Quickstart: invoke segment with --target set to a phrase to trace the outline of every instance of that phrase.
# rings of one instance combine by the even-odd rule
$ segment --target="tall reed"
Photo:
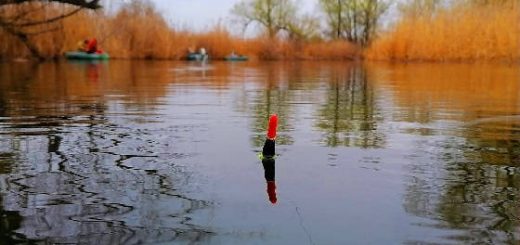
[[[520,9],[517,0],[506,0],[504,1],[492,1],[486,4],[468,1],[455,3],[449,7],[437,10],[434,14],[417,16],[413,15],[403,15],[394,28],[377,39],[365,53],[365,58],[377,60],[430,61],[461,61],[494,60],[511,61],[520,59]]]

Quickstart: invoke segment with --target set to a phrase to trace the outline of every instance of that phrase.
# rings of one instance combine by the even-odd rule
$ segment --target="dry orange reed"
[[[41,25],[32,26],[25,29],[29,34],[29,38],[32,40],[38,39],[40,41],[34,43],[36,48],[45,56],[52,56],[52,54],[59,52],[60,47],[63,43],[62,36],[60,30],[62,29],[60,23],[54,23],[56,24],[43,26]],[[2,7],[2,11],[0,13],[3,19],[10,20],[18,17],[18,13],[28,13],[22,18],[18,18],[25,23],[26,21],[35,20],[41,20],[46,17],[60,15],[62,11],[56,8],[43,8],[45,4],[36,2],[37,3],[31,3],[16,5],[7,5]],[[29,52],[23,43],[17,38],[9,34],[0,27],[0,58],[5,57],[16,57],[29,55]],[[47,31],[49,30],[57,30],[55,31]]]
[[[109,53],[113,58],[167,59],[181,59],[187,55],[189,49],[197,50],[204,46],[212,59],[221,59],[233,52],[250,56],[253,59],[352,59],[358,54],[356,46],[344,41],[329,42],[321,41],[297,41],[281,39],[272,40],[262,36],[250,39],[239,38],[233,35],[222,25],[218,24],[206,32],[198,33],[184,29],[172,28],[158,11],[148,1],[132,1],[132,3],[120,9],[115,13],[110,15],[102,11],[94,11],[84,10],[53,25],[58,26],[58,30],[29,37],[35,43],[42,55],[49,58],[62,56],[64,52],[77,49],[78,42],[88,38],[97,37],[99,48]],[[0,29],[0,58],[30,57],[30,53],[20,41]],[[50,4],[39,14],[49,16],[53,16],[72,10],[69,6],[58,4]],[[10,10],[14,14],[21,9],[39,8],[39,3],[21,4]],[[49,26],[44,26],[39,29],[49,28]],[[33,15],[34,18],[42,16]]]
[[[447,9],[438,10],[435,14],[416,17],[404,15],[391,31],[383,35],[371,45],[369,49],[365,51],[365,58],[379,60],[426,61],[461,61],[494,60],[507,61],[520,60],[520,9],[517,0],[508,1],[492,2],[488,4],[456,4]]]

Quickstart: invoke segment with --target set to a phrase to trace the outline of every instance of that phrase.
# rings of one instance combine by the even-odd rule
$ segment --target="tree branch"
[[[25,23],[18,24],[14,24],[18,27],[25,27],[39,25],[46,24],[60,20],[73,15],[83,9],[83,7],[80,7],[76,9],[71,11],[68,13],[51,18],[40,21],[33,21]]]
[[[42,3],[42,7],[50,5],[50,3],[60,3],[72,5],[78,7],[68,12],[48,19],[32,20],[27,20],[25,17],[34,11],[39,11],[39,9],[19,10],[18,14],[10,17],[0,16],[0,27],[7,32],[19,39],[23,43],[24,43],[34,57],[39,59],[43,59],[43,57],[40,53],[37,47],[29,38],[31,36],[37,35],[55,30],[60,28],[48,28],[38,31],[30,32],[27,27],[40,26],[53,23],[73,15],[83,9],[98,9],[102,6],[98,4],[100,0],[0,0],[0,10],[4,10],[12,5],[28,3],[35,3],[37,2]]]
[[[32,32],[26,32],[24,33],[28,36],[33,36],[42,34],[55,31],[62,29],[61,25],[56,27],[50,28],[38,31]]]
[[[43,56],[40,53],[37,47],[31,42],[30,42],[27,34],[8,25],[3,25],[4,30],[16,37],[23,43],[24,43],[34,57],[38,58],[39,60],[43,60]]]
[[[99,3],[100,0],[89,0],[91,1],[85,0],[45,0],[45,1],[50,2],[55,2],[68,4],[77,6],[90,9],[98,9],[102,7]],[[7,5],[15,4],[19,4],[27,2],[32,2],[39,1],[43,2],[44,0],[0,0],[0,6]]]

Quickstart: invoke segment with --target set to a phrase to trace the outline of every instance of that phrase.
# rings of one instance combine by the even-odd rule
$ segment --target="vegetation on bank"
[[[418,1],[414,4],[402,6],[401,11],[401,18],[396,25],[373,42],[370,48],[365,51],[366,58],[380,60],[415,61],[473,61],[482,60],[505,61],[520,61],[520,2],[516,0],[492,0],[455,1],[449,5],[442,5],[440,1],[428,1]]]
[[[159,12],[149,1],[141,0],[134,0],[120,8],[114,13],[100,10],[94,11],[82,11],[51,25],[39,26],[33,30],[27,31],[35,34],[28,37],[29,43],[36,48],[41,56],[47,58],[61,57],[64,52],[77,49],[77,43],[87,38],[96,37],[100,48],[109,53],[113,58],[171,59],[181,59],[185,57],[190,49],[197,50],[202,47],[206,49],[212,59],[221,59],[233,52],[250,56],[251,59],[354,59],[359,55],[359,50],[355,44],[344,40],[326,40],[315,38],[290,38],[281,34],[275,37],[262,34],[254,38],[241,38],[234,35],[221,24],[217,24],[207,32],[195,32],[185,29],[172,27]],[[26,18],[38,19],[44,16],[51,16],[74,9],[76,7],[59,4],[52,4],[36,1],[19,5],[1,8],[3,16],[7,13],[13,16],[21,11],[39,13]],[[15,36],[0,28],[0,59],[34,56],[25,43]]]
[[[321,16],[301,14],[294,0],[242,0],[230,11],[246,29],[253,23],[264,31],[254,38],[242,38],[232,34],[223,24],[217,24],[206,32],[196,32],[171,26],[149,0],[133,0],[114,11],[94,10],[78,10],[78,6],[62,3],[75,1],[50,1],[24,1],[20,4],[0,4],[0,59],[37,56],[48,58],[61,57],[65,51],[76,50],[78,42],[87,38],[96,37],[100,48],[116,58],[167,59],[183,59],[189,51],[204,47],[213,59],[221,59],[233,52],[246,55],[253,59],[276,60],[301,59],[311,60],[334,59],[348,60],[362,58],[378,60],[419,61],[484,60],[520,60],[520,11],[518,0],[463,0],[459,1],[439,0],[411,0],[400,2],[398,20],[383,31],[381,26],[384,15],[394,1],[390,0],[315,0],[322,11]],[[51,19],[56,16],[66,17],[51,22],[34,25],[10,26],[5,23],[28,23]],[[77,0],[89,4],[99,1]],[[106,0],[98,3],[104,6],[111,1]],[[21,31],[25,38],[15,34]]]

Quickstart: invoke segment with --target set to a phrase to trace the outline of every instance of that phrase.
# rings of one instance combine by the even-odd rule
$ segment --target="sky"
[[[198,31],[202,31],[211,27],[220,20],[223,24],[227,24],[231,22],[231,18],[232,16],[230,12],[233,6],[241,0],[151,0],[160,12],[164,14],[165,18],[176,26],[193,28]],[[317,0],[299,0],[303,12],[310,12],[316,9]]]
[[[238,35],[253,36],[257,34],[258,30],[253,26],[248,28],[245,34],[240,25],[233,21],[234,17],[231,13],[233,6],[242,0],[150,0],[171,25],[176,28],[189,29],[195,31],[205,31],[210,29],[219,23],[226,25],[231,32]],[[320,15],[321,11],[318,5],[318,0],[295,0],[300,8],[300,14],[307,13],[314,15]],[[120,6],[120,4],[131,0],[106,0],[114,7]],[[393,18],[387,16],[394,16],[392,7],[383,22],[391,23]],[[400,2],[401,0],[395,1]]]

